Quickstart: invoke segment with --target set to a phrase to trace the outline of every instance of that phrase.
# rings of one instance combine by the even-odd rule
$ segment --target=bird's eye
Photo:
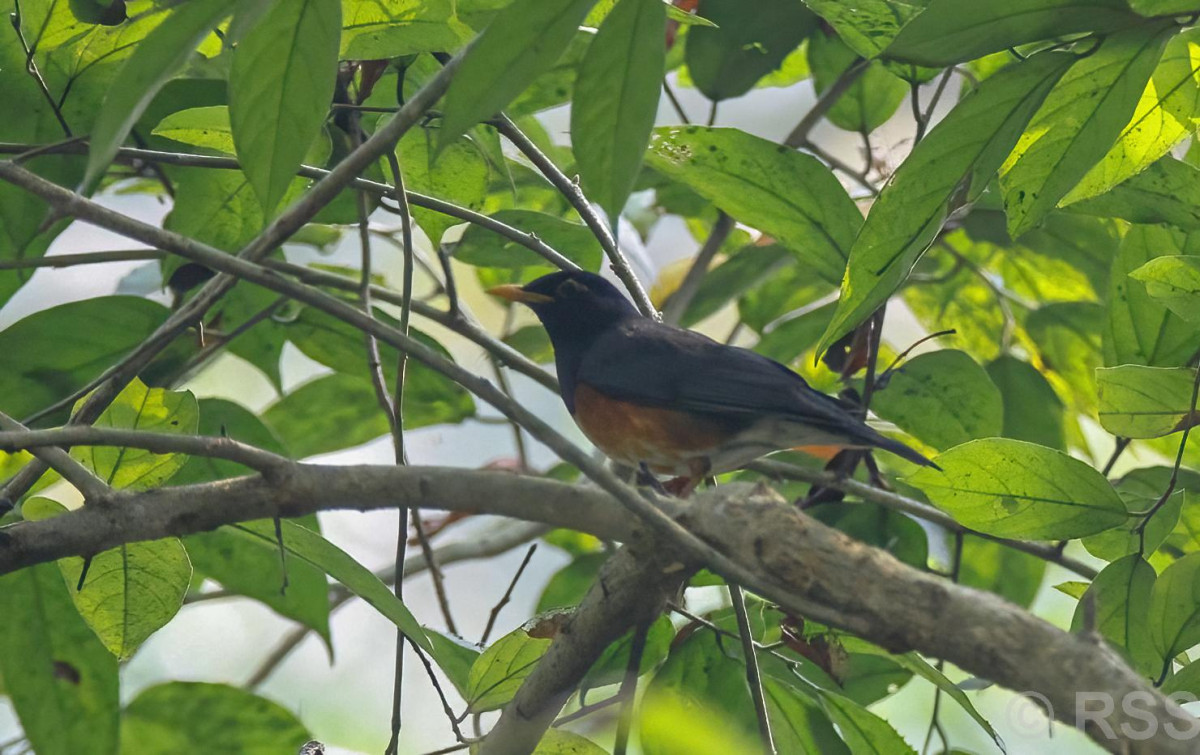
[[[568,279],[561,283],[556,290],[556,297],[567,297],[587,292],[587,287],[575,280]]]

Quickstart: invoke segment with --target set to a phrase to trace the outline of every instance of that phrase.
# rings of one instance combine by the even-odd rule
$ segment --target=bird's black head
[[[575,379],[585,352],[599,337],[624,321],[641,316],[637,310],[612,284],[595,274],[579,271],[554,273],[539,278],[523,286],[507,285],[490,289],[489,293],[530,306],[545,328],[554,348],[556,365],[564,400],[570,409],[573,405]]]
[[[493,288],[490,293],[525,304],[531,308],[545,327],[557,352],[574,347],[583,348],[612,326],[630,318],[640,316],[631,303],[613,285],[596,274],[580,271],[551,273],[522,286],[510,285]]]

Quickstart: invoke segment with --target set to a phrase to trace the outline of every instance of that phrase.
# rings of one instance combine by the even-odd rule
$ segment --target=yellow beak
[[[488,289],[487,293],[511,301],[525,303],[546,303],[554,301],[553,297],[527,291],[520,286],[513,284],[506,284]]]

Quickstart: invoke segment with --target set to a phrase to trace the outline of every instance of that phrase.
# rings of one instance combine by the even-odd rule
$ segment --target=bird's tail
[[[903,443],[885,436],[864,424],[856,439],[869,446],[882,449],[918,465],[941,469],[938,465],[921,453]]]

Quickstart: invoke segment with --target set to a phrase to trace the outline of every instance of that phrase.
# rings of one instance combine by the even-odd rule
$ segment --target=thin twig
[[[669,101],[677,116],[683,124],[690,124],[691,122],[687,114],[668,81],[664,78],[663,83],[663,89]]]
[[[749,622],[744,593],[738,585],[730,583],[728,587],[742,643],[747,682],[755,710],[763,752],[767,755],[775,755],[776,751],[757,658],[754,639]]]
[[[463,733],[459,726],[460,717],[456,716],[453,710],[430,661],[422,649],[414,644],[413,648],[414,652],[422,663],[443,707],[444,712],[451,726],[455,736],[460,742],[467,743],[472,742]]]
[[[618,692],[618,697],[622,698],[614,744],[613,755],[625,755],[632,724],[637,684],[642,658],[644,654],[650,624],[642,623],[634,627],[630,645],[630,653],[621,685]]]
[[[1133,531],[1138,535],[1139,541],[1138,554],[1143,553],[1145,544],[1145,529],[1150,521],[1172,495],[1177,485],[1179,473],[1186,447],[1192,427],[1191,423],[1196,415],[1198,398],[1200,400],[1200,365],[1195,370],[1192,390],[1190,411],[1186,419],[1188,423],[1183,431],[1169,481],[1164,491],[1154,504],[1144,515]]]
[[[922,502],[848,478],[841,478],[833,474],[771,460],[760,460],[746,467],[772,477],[797,480],[838,489],[867,501],[900,511],[922,520],[932,522],[952,532],[961,532],[979,537],[1034,556],[1045,561],[1058,564],[1089,580],[1094,579],[1098,572],[1095,568],[1065,555],[1052,546],[994,536],[967,528],[942,511]]]
[[[1112,471],[1120,457],[1130,444],[1133,439],[1126,437],[1117,437],[1115,443],[1114,449],[1102,469],[1102,474],[1107,477]]]
[[[610,707],[615,704],[622,702],[624,698],[619,691],[618,693],[602,700],[582,706],[577,710],[556,719],[552,725],[557,728],[569,723],[587,716],[593,713]]]
[[[681,322],[690,304],[699,290],[713,260],[734,228],[736,223],[729,215],[722,211],[718,211],[718,216],[704,244],[693,261],[680,285],[667,301],[663,311],[663,321],[668,324],[676,325]]]
[[[796,149],[807,142],[809,132],[841,97],[866,71],[871,61],[860,59],[845,70],[826,91],[822,93],[812,107],[797,124],[785,140],[784,144]]]
[[[419,515],[412,517],[412,524],[417,540],[422,552],[429,563],[429,572],[437,601],[448,631],[456,636],[460,636],[453,617],[446,587],[444,574],[436,560],[436,555],[424,530],[424,526]]]
[[[635,304],[644,316],[655,317],[657,313],[645,289],[638,280],[628,260],[618,246],[612,232],[584,195],[577,182],[571,180],[507,116],[501,115],[493,122],[500,133],[531,161],[559,192],[566,198],[599,241],[609,260],[610,266],[633,298]]]
[[[94,502],[105,499],[112,493],[112,489],[101,479],[82,464],[70,456],[68,452],[54,444],[39,446],[28,446],[27,450],[35,457],[57,472],[83,495],[86,502]],[[0,411],[0,437],[28,438],[34,431]]]
[[[50,107],[65,135],[68,139],[73,137],[72,131],[64,116],[58,103],[50,91],[46,82],[39,70],[35,58],[36,49],[29,45],[24,35],[22,25],[23,21],[20,0],[14,0],[14,11],[10,19],[12,25],[26,57],[26,71],[34,79],[42,95]]]
[[[57,255],[34,258],[0,260],[0,270],[9,270],[39,268],[62,268],[79,265],[132,261],[159,260],[166,256],[163,252],[151,249],[117,250],[112,251]]]
[[[515,587],[529,563],[537,548],[537,542],[530,546],[502,597],[491,610],[483,633],[479,642],[481,646],[485,647],[501,611],[510,601]]]
[[[922,749],[922,753],[928,753],[932,741],[932,737],[935,732],[939,735],[943,750],[949,749],[949,740],[939,718],[942,691],[940,686],[935,685],[930,725]],[[958,531],[955,535],[955,543],[951,558],[951,569],[949,577],[952,582],[958,583],[961,575],[962,556],[964,544],[964,533]],[[939,658],[935,665],[938,671],[942,672],[944,668],[944,659]]]

